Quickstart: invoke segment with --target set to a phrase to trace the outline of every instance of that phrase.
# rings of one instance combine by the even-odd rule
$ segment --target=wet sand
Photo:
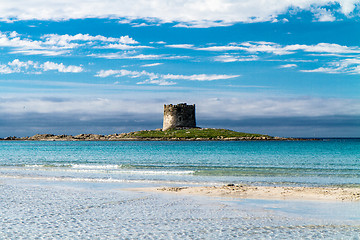
[[[351,188],[329,187],[284,187],[262,186],[234,185],[229,183],[229,185],[217,186],[187,187],[171,187],[149,188],[143,188],[129,189],[127,190],[146,192],[156,192],[171,193],[181,195],[196,195],[216,197],[244,198],[249,199],[262,199],[285,200],[296,200],[303,201],[301,200],[322,201],[360,201],[360,188]]]

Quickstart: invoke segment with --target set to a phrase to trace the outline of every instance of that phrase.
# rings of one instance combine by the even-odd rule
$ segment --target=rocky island
[[[70,135],[39,134],[29,137],[8,137],[0,140],[12,140],[35,141],[243,141],[266,140],[306,140],[304,139],[285,138],[268,136],[268,135],[244,133],[225,129],[207,128],[201,128],[196,126],[195,109],[195,104],[191,105],[185,103],[164,105],[163,124],[162,129],[137,131],[135,132],[106,135],[92,134],[82,134],[74,136]]]
[[[302,139],[288,138],[274,137],[266,135],[245,133],[225,129],[205,128],[192,128],[188,129],[171,129],[164,131],[160,129],[156,130],[147,130],[116,134],[107,135],[91,134],[82,134],[74,136],[70,135],[39,134],[29,137],[8,137],[0,140],[11,140],[34,141],[244,141],[285,140],[300,140]]]

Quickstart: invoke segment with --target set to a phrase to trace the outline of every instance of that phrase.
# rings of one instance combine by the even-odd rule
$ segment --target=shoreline
[[[57,135],[44,134],[40,135],[36,135],[31,137],[12,137],[0,138],[0,141],[211,141],[215,142],[228,141],[321,141],[327,138],[293,138],[271,137],[245,137],[211,138],[191,138],[173,137],[169,138],[159,137],[124,137],[119,134],[107,135],[85,134],[80,134],[83,136]]]
[[[229,185],[217,186],[185,187],[164,187],[132,188],[126,190],[139,192],[162,193],[181,195],[220,197],[244,199],[255,199],[278,200],[314,201],[331,201],[354,202],[360,202],[360,188],[323,187],[284,187],[240,185],[228,184]]]
[[[321,141],[324,139],[303,139],[299,138],[295,139],[206,139],[202,138],[198,139],[184,139],[178,138],[170,139],[164,138],[166,139],[158,138],[144,138],[142,139],[138,138],[134,138],[114,139],[116,140],[110,139],[86,139],[82,140],[76,139],[35,139],[37,140],[31,139],[26,139],[21,138],[17,139],[0,139],[0,141],[45,141],[43,142],[49,141],[47,142],[56,141],[62,142],[69,141],[89,141],[87,142],[95,141],[114,142],[119,141],[117,142],[136,141],[172,141],[176,142],[174,141],[182,142],[180,141],[189,142],[203,141],[206,142],[206,141],[213,142],[220,142],[239,141]]]
[[[276,137],[260,134],[238,132],[226,129],[206,128],[180,128],[178,129],[171,129],[164,131],[160,129],[154,130],[144,130],[126,133],[117,133],[108,135],[92,134],[80,134],[75,136],[69,135],[39,134],[29,137],[21,137],[11,136],[1,139],[0,140],[7,141],[85,141],[294,141],[315,140],[319,139],[299,138],[290,138]]]

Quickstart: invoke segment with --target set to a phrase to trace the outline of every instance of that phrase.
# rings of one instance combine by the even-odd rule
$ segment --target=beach
[[[360,203],[359,198],[360,168],[358,163],[360,142],[355,140],[327,141],[198,142],[140,141],[119,142],[95,141],[4,141],[0,142],[0,239],[266,239],[357,239],[360,235]]]
[[[323,239],[360,240],[360,40],[360,0],[147,0],[0,0],[0,240],[110,240],[114,239],[135,240],[243,240],[288,240]]]
[[[344,188],[336,187],[338,188],[324,187],[280,187],[258,186],[251,186],[230,184],[228,185],[219,186],[185,187],[172,187],[150,188],[140,188],[130,189],[128,190],[137,191],[165,193],[173,193],[179,195],[193,195],[215,197],[224,197],[246,199],[260,199],[283,200],[310,201],[360,201],[360,188]]]
[[[74,239],[212,239],[216,238],[229,239],[289,239],[287,238],[300,239],[308,238],[315,239],[354,239],[360,235],[359,202],[347,201],[310,201],[298,200],[244,199],[208,194],[206,196],[185,194],[164,194],[163,189],[156,192],[140,190],[137,184],[120,184],[56,181],[44,181],[24,179],[11,180],[1,179],[0,184],[1,195],[0,222],[0,239],[39,239],[43,238]],[[140,191],[127,191],[129,187],[136,188]]]

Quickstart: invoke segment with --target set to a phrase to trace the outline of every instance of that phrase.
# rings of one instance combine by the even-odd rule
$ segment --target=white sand
[[[263,199],[286,200],[309,200],[332,201],[360,201],[360,188],[345,188],[323,187],[280,187],[258,186],[236,185],[232,186],[226,185],[225,186],[201,187],[173,187],[151,188],[144,188],[128,189],[133,191],[156,192],[163,192],[184,195],[201,195],[217,197],[245,198],[254,199]]]

